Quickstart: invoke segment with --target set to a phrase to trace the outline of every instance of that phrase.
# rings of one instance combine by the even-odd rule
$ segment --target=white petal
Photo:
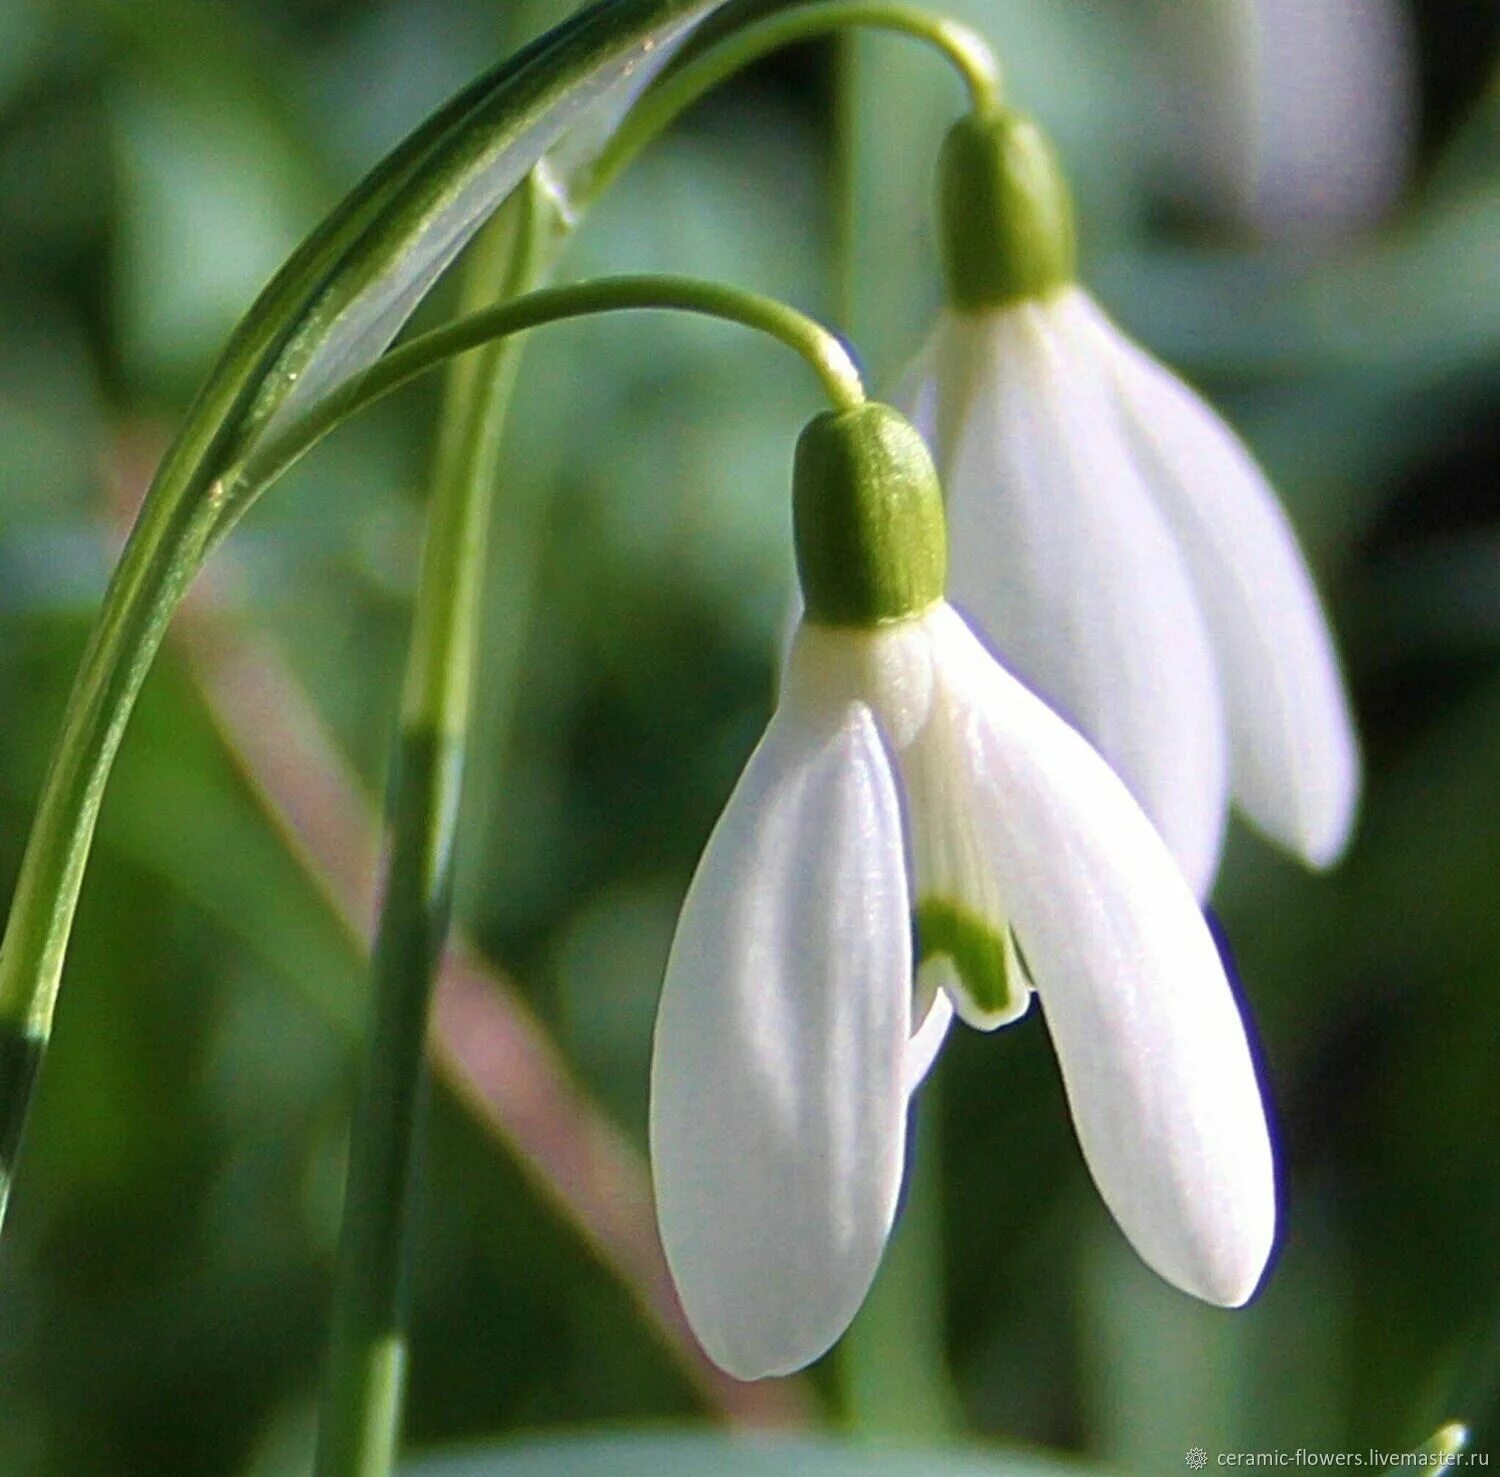
[[[942,990],[937,990],[927,1007],[922,1021],[910,1038],[905,1058],[904,1077],[908,1095],[919,1087],[930,1071],[945,1041],[954,1016],[953,1004],[948,994]]]
[[[920,620],[905,621],[860,634],[803,622],[801,598],[794,600],[791,623],[786,633],[781,673],[781,699],[788,707],[859,703],[871,705],[885,743],[910,745],[923,731],[928,721],[933,690],[930,642]],[[907,1048],[905,1074],[908,1094],[915,1090],[929,1073],[944,1043],[954,1015],[952,1000],[929,973],[935,973],[939,960],[921,968],[920,982],[913,992],[912,1035]],[[906,826],[912,825],[910,798],[902,810]]]
[[[1274,839],[1320,868],[1334,862],[1346,844],[1359,794],[1360,766],[1354,730],[1328,626],[1290,523],[1259,468],[1230,428],[1180,380],[1130,341],[1081,294],[1073,303],[1079,322],[1113,369],[1125,417],[1146,482],[1178,540],[1212,636],[1229,719],[1232,791],[1248,817]]]
[[[964,1022],[980,1030],[992,1030],[1021,1018],[1029,1008],[1031,992],[1015,955],[1001,889],[968,787],[961,716],[938,688],[927,720],[917,737],[897,753],[907,801],[919,963],[918,986],[949,994]]]
[[[941,683],[968,709],[968,781],[1014,928],[1053,1037],[1081,1147],[1105,1202],[1141,1256],[1167,1280],[1209,1302],[1236,1307],[1251,1296],[1270,1253],[1275,1225],[1274,1173],[1264,1111],[1242,1021],[1214,944],[1193,895],[1159,838],[1110,769],[1084,741],[998,666],[951,610],[931,620]]]
[[[874,709],[882,734],[896,756],[904,793],[916,932],[922,950],[916,991],[918,1019],[939,992],[947,993],[966,1023],[986,1031],[1018,1019],[1029,1007],[1030,991],[1016,962],[997,881],[978,835],[963,782],[962,735],[937,683],[927,616],[884,626],[855,638],[837,629],[809,624],[800,629],[787,679],[810,694],[860,696]]]
[[[1208,633],[1174,540],[1138,475],[1101,367],[1065,329],[1065,297],[986,315],[947,315],[939,366],[941,411],[936,451],[948,496],[952,600],[976,621],[1011,670],[1089,738],[1116,770],[1158,827],[1200,895],[1207,895],[1216,871],[1229,799],[1226,723]]]
[[[891,769],[869,708],[840,701],[800,701],[801,689],[779,709],[712,835],[687,897],[672,948],[656,1026],[650,1128],[659,1220],[667,1258],[692,1327],[714,1362],[741,1379],[785,1373],[815,1360],[842,1334],[869,1289],[892,1221],[903,1168],[911,962],[909,913],[898,798]]]

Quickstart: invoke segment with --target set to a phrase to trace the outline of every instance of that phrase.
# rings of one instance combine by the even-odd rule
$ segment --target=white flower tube
[[[1143,1259],[1173,1284],[1209,1302],[1234,1307],[1250,1298],[1270,1253],[1275,1223],[1274,1173],[1265,1116],[1243,1024],[1219,955],[1193,893],[1161,839],[1114,772],[1082,738],[999,665],[951,607],[941,602],[917,619],[858,635],[809,625],[798,635],[785,692],[788,700],[805,701],[811,692],[864,695],[895,758],[912,833],[932,833],[959,861],[936,887],[915,852],[914,893],[962,909],[984,933],[1019,946],[1008,950],[1013,1004],[988,1016],[974,1001],[976,982],[965,977],[973,954],[956,959],[949,989],[963,1018],[985,1027],[1018,1017],[1034,985],[1056,1047],[1081,1147],[1102,1195]],[[940,790],[929,785],[934,770],[945,776]]]

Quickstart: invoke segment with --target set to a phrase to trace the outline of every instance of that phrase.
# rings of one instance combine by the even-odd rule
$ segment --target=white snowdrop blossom
[[[999,665],[941,594],[941,558],[874,605],[831,600],[824,588],[841,552],[862,555],[874,527],[902,526],[878,513],[823,560],[799,502],[798,548],[808,612],[796,631],[775,712],[709,841],[683,906],[661,996],[652,1069],[650,1131],[659,1221],[668,1262],[692,1328],[714,1361],[742,1379],[790,1372],[818,1358],[845,1330],[870,1286],[895,1214],[903,1170],[908,1097],[936,1053],[953,1013],[985,1030],[1019,1019],[1037,993],[1059,1061],[1079,1141],[1099,1191],[1140,1255],[1167,1280],[1208,1302],[1237,1307],[1253,1293],[1271,1251],[1275,1222],[1274,1172],[1264,1110],[1239,1009],[1191,888],[1150,822],[1092,747]],[[808,480],[799,447],[798,498]]]
[[[950,301],[903,397],[932,446],[944,482],[953,550],[950,595],[995,645],[1012,671],[1088,737],[1119,773],[1160,830],[1201,897],[1213,887],[1230,797],[1267,836],[1318,868],[1336,861],[1350,833],[1360,785],[1360,764],[1350,713],[1328,626],[1290,523],[1251,454],[1223,421],[1178,378],[1125,337],[1071,277],[1071,233],[1059,183],[1033,129],[1002,122],[999,166],[1024,176],[996,206],[1002,222],[969,212],[948,251]],[[975,171],[998,165],[956,149],[947,151],[949,214]]]

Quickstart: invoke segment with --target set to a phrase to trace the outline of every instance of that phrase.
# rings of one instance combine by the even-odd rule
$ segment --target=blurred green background
[[[1340,101],[1337,53],[1321,86],[1257,84],[1258,111],[1234,112],[1249,66],[1198,0],[965,0],[957,9],[1000,44],[1013,92],[1054,130],[1079,188],[1086,276],[1123,323],[1211,391],[1265,459],[1309,546],[1347,657],[1368,751],[1369,791],[1353,852],[1333,877],[1309,877],[1237,826],[1216,901],[1259,1025],[1281,1139],[1287,1205],[1281,1262],[1254,1308],[1232,1316],[1191,1304],[1136,1263],[1086,1180],[1040,1021],[990,1038],[957,1032],[925,1101],[913,1199],[877,1294],[846,1346],[810,1378],[811,1419],[870,1438],[971,1438],[1054,1447],[1142,1474],[1181,1470],[1184,1450],[1407,1448],[1450,1415],[1472,1419],[1488,1451],[1500,1392],[1500,431],[1500,8],[1484,0],[1433,0],[1380,12],[1392,51]],[[360,955],[247,778],[204,690],[205,653],[169,643],[142,701],[106,804],[49,1060],[0,1255],[0,1475],[291,1474],[307,1465],[337,1213]],[[780,351],[725,327],[656,317],[554,329],[528,352],[505,463],[475,767],[465,809],[459,914],[488,957],[507,970],[591,1095],[643,1151],[650,1020],[677,906],[705,836],[765,718],[791,570],[787,489],[792,436],[819,399]],[[462,0],[0,0],[0,876],[9,890],[65,695],[108,569],[123,488],[137,486],[232,325],[270,272],[369,164],[479,68],[565,13],[563,5]],[[927,206],[935,145],[962,97],[932,59],[876,37],[853,49],[853,107],[841,107],[832,45],[790,52],[727,87],[646,157],[580,231],[566,271],[674,270],[735,280],[845,322],[877,385],[892,386],[934,311],[938,287]],[[576,1226],[449,1093],[435,1091],[418,1238],[409,1437],[414,1448],[569,1426],[712,1419],[671,1350]],[[385,776],[437,393],[424,384],[343,431],[258,507],[213,568],[218,629],[276,652],[374,796]],[[1328,155],[1286,211],[1247,191],[1237,155],[1279,108]],[[837,263],[840,118],[856,127],[852,294]],[[295,716],[266,703],[253,726],[272,743]]]

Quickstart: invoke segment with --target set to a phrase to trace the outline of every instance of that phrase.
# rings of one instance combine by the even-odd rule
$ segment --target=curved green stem
[[[216,491],[203,489],[194,464],[194,453],[211,445],[221,429],[215,422],[199,440],[185,437],[159,475],[160,500],[143,515],[111,579],[102,616],[91,637],[75,681],[64,730],[51,759],[0,950],[0,1220],[4,1214],[33,1084],[50,1032],[67,944],[105,783],[130,712],[170,618],[210,540],[218,512]]]
[[[390,870],[375,948],[373,1015],[354,1120],[317,1465],[318,1477],[382,1477],[391,1470],[398,1442],[406,1363],[404,1292],[405,1244],[424,1078],[424,1046],[429,998],[449,926],[454,846],[474,677],[488,519],[501,435],[523,329],[583,313],[634,307],[687,308],[761,328],[805,353],[841,406],[863,399],[857,374],[836,338],[779,303],[711,284],[642,277],[540,291],[472,314],[395,352],[222,481],[247,497],[287,467],[336,422],[421,370],[483,344],[486,352],[452,363],[405,682],[398,753],[388,803],[392,838]],[[539,268],[545,208],[531,191],[519,202],[514,234],[486,239],[487,252],[476,259],[465,304],[511,295],[527,286]],[[236,514],[227,506],[216,531],[226,530]]]
[[[775,300],[721,284],[669,276],[644,275],[607,278],[542,290],[461,319],[413,339],[321,401],[305,418],[253,450],[223,474],[224,513],[214,538],[227,531],[240,511],[265,485],[281,475],[342,421],[442,362],[488,343],[552,323],[579,317],[624,310],[670,310],[690,312],[729,321],[764,332],[800,353],[819,377],[833,404],[841,410],[857,407],[866,399],[858,370],[839,337],[809,317]]]
[[[368,329],[400,299],[391,285],[409,253],[425,254],[424,270],[432,269],[455,236],[443,217],[444,201],[462,185],[474,210],[499,199],[508,164],[536,159],[554,123],[561,123],[601,72],[633,66],[638,56],[702,13],[697,0],[619,0],[587,10],[496,67],[457,96],[388,155],[301,246],[245,316],[189,410],[182,430],[155,478],[144,509],[113,577],[73,687],[34,819],[0,950],[0,1222],[37,1069],[51,1028],[66,948],[107,777],[133,707],[173,610],[218,534],[226,487],[215,475],[277,412],[351,313]]]
[[[642,150],[702,96],[746,66],[787,45],[854,27],[882,30],[923,42],[939,51],[961,75],[975,112],[988,116],[999,108],[1001,95],[1000,69],[991,47],[979,34],[959,22],[888,0],[831,0],[795,7],[732,34],[726,41],[675,71],[650,91],[627,117],[596,162],[587,185],[585,203],[599,194]]]
[[[267,483],[282,473],[343,419],[448,358],[545,323],[623,309],[667,309],[705,314],[760,330],[793,348],[811,364],[837,408],[853,408],[865,400],[860,376],[846,348],[830,331],[783,303],[725,286],[673,277],[642,276],[607,279],[537,292],[414,339],[346,382],[280,435],[268,436],[209,483],[203,467],[225,436],[222,422],[184,439],[163,471],[106,594],[103,614],[83,659],[62,735],[52,761],[14,897],[0,960],[0,1219],[3,1214],[35,1074],[50,1031],[68,938],[104,787],[136,698],[176,606],[199,567]]]
[[[486,351],[450,365],[409,651],[398,746],[387,806],[392,833],[390,866],[374,952],[372,1014],[353,1125],[316,1470],[323,1477],[382,1477],[391,1470],[399,1438],[406,1366],[406,1241],[425,1078],[426,1021],[433,987],[449,929],[454,849],[482,603],[483,573],[504,422],[515,381],[521,344],[514,340],[493,342]],[[465,276],[465,308],[524,293],[541,271],[546,211],[529,185],[478,242]]]

